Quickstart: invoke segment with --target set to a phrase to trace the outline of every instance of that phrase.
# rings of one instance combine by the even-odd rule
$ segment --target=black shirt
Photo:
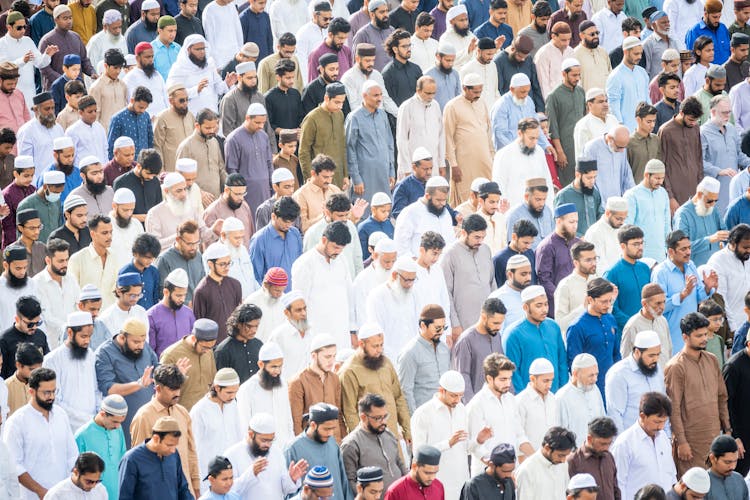
[[[726,85],[725,89],[727,93],[734,86],[740,83],[747,78],[750,73],[750,62],[744,60],[740,65],[730,59],[723,65],[726,71]]]
[[[302,96],[302,104],[303,112],[305,116],[309,113],[324,101],[325,91],[327,84],[329,84],[320,76],[309,84],[304,90]],[[351,109],[347,97],[345,99],[342,111],[345,117],[350,113]]]
[[[186,37],[193,34],[199,34],[203,36],[204,32],[200,18],[196,16],[188,18],[179,13],[175,18],[177,29],[177,34],[175,40],[175,42],[182,46]]]
[[[419,13],[416,9],[412,12],[406,11],[401,5],[389,13],[389,21],[391,26],[395,29],[401,28],[407,31],[411,34],[414,34],[416,19]]]
[[[243,383],[258,371],[258,359],[259,351],[263,344],[259,339],[254,338],[244,343],[230,336],[225,339],[216,347],[214,355],[217,370],[227,367],[232,368],[238,373],[240,379],[240,383]]]
[[[515,500],[515,488],[512,479],[506,479],[499,482],[485,472],[478,475],[472,478],[464,484],[461,493],[460,500],[483,500],[487,499],[500,500]]]
[[[114,191],[120,188],[129,188],[133,193],[136,200],[135,205],[134,214],[139,215],[145,215],[148,210],[162,201],[162,193],[159,180],[156,176],[149,181],[144,180],[135,175],[135,171],[131,170],[115,179],[113,186]]]
[[[619,46],[609,53],[610,62],[613,69],[622,62],[624,54],[622,47]],[[642,56],[638,64],[646,70],[646,58]]]
[[[69,254],[71,256],[89,245],[91,242],[90,232],[88,228],[79,229],[79,238],[77,239],[72,231],[65,225],[58,228],[51,233],[47,241],[48,241],[54,238],[58,238],[65,241],[70,245]]]
[[[269,122],[274,130],[278,128],[291,130],[299,128],[304,116],[301,95],[297,89],[291,88],[285,91],[276,86],[268,91],[265,95],[267,113]]]
[[[0,372],[0,376],[6,380],[15,373],[16,369],[15,364],[15,357],[18,344],[25,342],[29,342],[37,346],[44,355],[50,352],[45,333],[38,328],[30,335],[20,332],[14,325],[0,334],[0,351],[2,354],[2,359],[3,363]]]
[[[417,80],[422,76],[422,72],[419,66],[409,61],[402,63],[398,61],[394,58],[384,67],[382,75],[386,89],[389,95],[398,106],[415,94]]]

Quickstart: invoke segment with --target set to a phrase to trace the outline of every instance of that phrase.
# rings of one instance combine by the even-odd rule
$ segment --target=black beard
[[[238,203],[227,197],[226,202],[229,208],[234,211],[235,210],[239,209],[241,207],[244,200]]]
[[[363,66],[359,65],[359,68],[362,73],[366,76],[369,76],[372,72],[373,70],[371,69],[367,70],[361,67]]]
[[[535,21],[534,23],[534,27],[538,33],[543,34],[541,33],[546,33],[547,29],[546,30],[546,25],[542,26],[539,26]]]
[[[216,135],[214,134],[203,134],[203,133],[199,131],[200,136],[206,141],[208,141],[215,138]]]
[[[594,188],[588,188],[581,184],[580,187],[582,194],[587,195],[593,195],[594,192]]]
[[[137,352],[129,348],[127,341],[125,341],[122,348],[122,352],[128,359],[135,360],[133,361],[138,360],[142,357],[143,351]]]
[[[583,40],[583,43],[586,48],[593,49],[597,48],[599,45],[599,40],[591,41]]]
[[[317,428],[314,430],[313,431],[313,436],[312,436],[314,441],[321,444],[326,444],[327,442],[322,439]]]
[[[4,88],[1,89],[4,94],[9,95],[14,94],[12,93],[16,90],[14,89],[8,90]]]
[[[445,68],[442,64],[438,64],[438,68],[440,72],[447,75],[452,73],[453,69],[452,67],[450,68]]]
[[[144,73],[149,79],[153,76],[156,71],[154,64],[152,63],[153,64],[146,65],[142,65],[141,68]]]
[[[570,23],[575,25],[580,24],[575,22],[581,19],[583,15],[583,13],[582,11],[571,15],[569,15]]]
[[[107,184],[103,181],[99,183],[92,182],[86,177],[85,182],[87,190],[92,194],[96,196],[102,193],[106,190]]]
[[[38,398],[40,397],[36,396],[35,397],[36,403],[42,408],[47,411],[51,411],[53,407],[54,403],[54,401],[48,402],[45,401]]]
[[[28,276],[26,275],[22,278],[18,278],[10,272],[5,273],[6,278],[6,282],[9,288],[14,289],[18,289],[22,288],[26,286],[28,280]]]
[[[528,211],[530,215],[531,215],[535,218],[539,218],[543,215],[544,211],[544,207],[543,205],[541,209],[537,209],[530,207],[532,206],[527,205]]]
[[[713,96],[720,95],[723,91],[724,90],[713,91],[715,90],[709,89],[709,93]]]
[[[462,37],[466,37],[468,34],[470,30],[470,28],[468,27],[464,28],[460,28],[454,27],[454,31],[459,35]]]
[[[664,97],[664,101],[672,105],[674,105],[677,101],[677,99],[675,98],[669,98],[665,96]]]
[[[637,364],[639,369],[645,376],[650,377],[654,375],[658,369],[658,363],[653,366],[655,367],[651,368],[650,368],[646,365],[643,362],[642,358],[637,360]]]
[[[123,218],[117,214],[116,214],[114,218],[116,223],[118,227],[124,229],[128,228],[130,223],[130,219],[129,218],[127,219]]]
[[[80,360],[85,359],[88,354],[88,348],[80,347],[73,339],[68,345],[69,349],[71,350],[70,354],[74,360]]]
[[[193,54],[189,54],[189,57],[190,61],[201,69],[204,69],[207,65],[207,58],[205,57],[202,59],[196,58]]]
[[[445,207],[439,208],[435,206],[432,202],[432,200],[428,200],[427,203],[427,208],[430,213],[438,217],[439,217],[444,213],[445,209]]]
[[[511,283],[513,287],[519,290],[521,290],[525,289],[528,285],[525,285],[513,279],[512,281],[511,279]]]
[[[253,441],[250,445],[252,455],[256,457],[261,457],[265,456],[269,453],[270,449],[262,450],[257,443],[253,440]]]
[[[530,156],[535,152],[536,148],[534,147],[529,147],[524,144],[521,145],[521,153],[527,156]]]
[[[388,427],[385,427],[381,430],[378,428],[373,427],[368,421],[367,428],[367,430],[371,433],[375,435],[380,435],[384,433],[387,428]]]
[[[746,254],[740,253],[735,249],[734,253],[736,257],[739,261],[744,262],[748,261],[750,258],[750,254]]]
[[[58,276],[65,276],[67,273],[67,268],[63,269],[57,268],[52,265],[50,265],[50,269],[52,273]]]
[[[321,76],[321,77],[326,84],[332,83],[339,80],[331,79],[329,79],[327,74],[323,73]]]
[[[158,23],[153,23],[146,18],[144,16],[143,23],[144,25],[148,31],[152,31],[153,32],[157,31],[158,27]]]
[[[389,20],[387,17],[383,20],[377,19],[375,21],[375,25],[378,29],[383,30],[388,29],[390,26]]]
[[[70,175],[73,171],[73,165],[65,165],[58,163],[57,165],[57,169],[61,171],[65,174],[66,177]]]
[[[245,86],[241,81],[238,85],[242,93],[249,97],[252,97],[257,91],[257,85],[252,87]]]
[[[170,309],[175,311],[179,310],[182,306],[181,304],[177,304],[170,296],[167,297],[168,306]]]
[[[362,361],[363,365],[368,369],[376,371],[380,369],[383,365],[385,359],[383,355],[376,357],[372,357],[364,354]]]
[[[281,386],[281,380],[280,375],[276,376],[271,376],[266,370],[261,370],[259,373],[259,385],[265,390],[271,390]]]

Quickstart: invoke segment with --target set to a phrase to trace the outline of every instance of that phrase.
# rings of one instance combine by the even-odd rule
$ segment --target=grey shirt
[[[409,406],[409,411],[413,414],[416,409],[431,399],[438,389],[440,376],[450,369],[450,352],[447,346],[441,342],[436,345],[419,335],[415,335],[405,346],[398,358],[397,371],[402,390]]]
[[[488,245],[483,244],[476,250],[472,250],[462,241],[456,241],[445,250],[441,264],[451,302],[450,319],[451,325],[465,327],[474,323],[478,319],[483,301],[496,287],[491,251]]]
[[[347,477],[351,488],[355,492],[357,483],[356,474],[358,469],[367,466],[376,466],[381,468],[383,472],[384,492],[393,483],[409,471],[401,458],[398,440],[392,432],[387,429],[381,434],[375,434],[363,429],[361,422],[342,442],[340,447]]]
[[[188,273],[189,284],[185,303],[189,305],[192,301],[194,291],[197,285],[205,275],[205,271],[202,262],[201,254],[199,251],[193,259],[187,260],[179,253],[175,247],[171,247],[160,255],[156,262],[156,265],[160,275],[161,282],[164,283],[169,273],[175,269],[180,268],[184,269]]]
[[[744,499],[748,498],[748,487],[743,477],[739,473],[732,471],[728,477],[721,477],[717,475],[709,468],[710,486],[709,493],[706,495],[705,500],[725,500]]]
[[[466,405],[483,386],[485,382],[483,366],[483,361],[489,354],[494,353],[504,354],[500,335],[493,336],[480,334],[473,325],[463,332],[454,346],[454,356],[452,362],[453,369],[461,373],[465,381],[465,392],[462,400]]]

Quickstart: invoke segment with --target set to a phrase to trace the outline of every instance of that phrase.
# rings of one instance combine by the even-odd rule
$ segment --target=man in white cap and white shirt
[[[216,455],[222,455],[224,451],[236,443],[240,442],[245,434],[245,426],[241,424],[238,409],[238,405],[235,398],[240,386],[240,378],[233,368],[221,368],[215,375],[211,386],[205,396],[196,403],[190,411],[193,433],[199,465],[200,477],[204,478],[208,473],[208,464]],[[205,492],[208,488],[208,481],[201,481],[201,491]]]
[[[461,214],[464,218],[473,213],[475,213],[478,207],[479,197],[479,190],[480,186],[487,182],[491,182],[489,178],[479,176],[473,179],[470,185],[469,197],[455,208],[457,214]],[[458,232],[460,228],[455,231]]]
[[[405,345],[415,334],[418,323],[416,299],[413,288],[417,275],[417,265],[411,256],[403,256],[397,259],[391,270],[391,279],[375,287],[367,297],[366,315],[369,322],[375,322],[382,326],[385,339],[384,354],[390,359],[395,360]]]
[[[367,320],[367,298],[372,291],[380,285],[387,282],[391,276],[391,271],[397,259],[396,244],[389,238],[383,237],[375,244],[374,251],[371,255],[372,260],[370,265],[357,275],[353,282],[352,286],[355,304],[355,319],[357,327],[361,327]]]
[[[554,367],[550,361],[545,358],[538,358],[531,363],[529,370],[530,381],[526,388],[516,395],[516,401],[522,426],[531,445],[535,450],[540,448],[545,434],[549,428],[559,425],[559,416],[556,396],[550,391],[555,374]]]
[[[498,49],[496,45],[496,41],[487,37],[478,38],[474,52],[469,60],[459,68],[459,74],[462,76],[472,73],[478,75],[483,82],[483,87],[480,99],[487,108],[488,112],[493,108],[500,95],[498,88],[498,73],[497,68],[493,62],[493,58]]]
[[[622,62],[611,72],[607,79],[606,90],[611,109],[616,118],[632,132],[637,128],[634,110],[639,102],[650,102],[648,90],[650,79],[645,69],[639,65],[643,52],[642,42],[638,37],[628,36],[622,41],[623,57]]]
[[[86,203],[88,207],[87,215],[89,220],[98,215],[107,215],[111,208],[114,195],[112,187],[107,185],[104,179],[102,162],[97,156],[89,155],[84,157],[78,162],[78,166],[83,183],[71,191],[70,195],[80,196]]]
[[[396,145],[398,153],[397,170],[397,180],[410,174],[414,163],[428,158],[433,160],[433,165],[444,170],[445,150],[445,136],[443,130],[442,110],[439,104],[434,98],[437,88],[437,82],[431,77],[422,76],[417,82],[416,93],[411,97],[402,103],[398,110],[396,133]],[[433,171],[433,175],[437,175],[439,171]],[[432,57],[430,64],[435,64]],[[430,41],[437,43],[429,37]]]
[[[294,193],[296,180],[294,175],[289,169],[282,167],[274,169],[271,179],[271,186],[274,192],[272,196],[259,205],[255,212],[254,224],[257,230],[259,230],[267,225],[271,220],[271,216],[275,202],[282,197],[286,196],[290,196]],[[299,217],[295,222],[295,227],[300,228]]]
[[[35,172],[35,180],[41,178],[43,169],[49,164],[53,157],[53,142],[55,138],[63,137],[65,132],[61,126],[55,122],[54,103],[52,95],[46,91],[31,98],[27,103],[32,109],[34,114],[33,118],[22,125],[16,133],[17,141],[18,155],[28,155],[34,157],[34,164],[37,168]],[[31,67],[28,63],[25,67]]]
[[[694,467],[685,472],[681,478],[677,482],[667,493],[667,500],[687,498],[703,498],[711,491],[711,479],[708,471],[700,467]]]
[[[411,419],[412,439],[412,448],[417,449],[423,445],[433,445],[441,451],[440,466],[437,477],[445,488],[445,500],[458,500],[464,483],[470,479],[467,458],[469,441],[467,412],[461,400],[464,392],[465,382],[462,375],[456,371],[450,370],[440,376],[438,390],[432,398],[414,411]]]
[[[622,254],[618,237],[618,231],[624,224],[628,214],[628,202],[623,197],[617,196],[610,196],[606,201],[605,208],[605,212],[599,220],[588,228],[583,239],[593,244],[598,258],[597,272],[601,275],[610,268],[621,258]]]
[[[72,433],[91,419],[96,413],[101,400],[101,395],[98,389],[97,383],[94,352],[88,347],[93,333],[93,320],[91,314],[83,311],[76,311],[68,314],[66,324],[66,341],[46,355],[42,366],[55,370],[59,390],[56,400],[57,404],[67,412]]]
[[[284,353],[278,344],[268,341],[260,349],[258,356],[259,371],[241,385],[237,394],[237,399],[239,407],[240,421],[243,426],[248,424],[254,416],[262,411],[271,413],[276,423],[275,442],[283,449],[294,437],[293,427],[287,385],[281,375],[284,362]]]
[[[500,333],[504,344],[507,337],[508,326],[513,324],[524,317],[522,306],[521,291],[532,283],[532,272],[531,263],[526,255],[520,254],[516,254],[509,258],[506,264],[506,278],[505,282],[502,286],[491,293],[487,298],[497,298],[501,300],[507,310]]]
[[[594,87],[587,90],[585,95],[587,112],[575,125],[573,136],[575,145],[576,158],[582,156],[585,145],[592,139],[603,136],[607,131],[613,129],[618,123],[617,118],[609,112],[609,104],[606,92],[603,88]]]
[[[232,491],[247,498],[281,499],[296,492],[301,484],[301,478],[307,465],[305,460],[287,465],[282,451],[285,445],[276,438],[277,420],[272,414],[259,412],[250,419],[246,438],[226,449],[222,454],[228,458],[233,466],[235,480]]]
[[[203,192],[196,181],[198,174],[198,165],[197,161],[191,158],[180,158],[175,161],[175,171],[181,174],[186,183],[187,199],[190,206],[201,216],[204,211],[204,197],[210,204],[215,198],[211,193]],[[220,180],[223,184],[224,180],[221,175]]]
[[[127,87],[127,92],[128,100],[132,98],[137,87],[143,86],[149,89],[152,95],[152,101],[146,109],[153,123],[157,116],[169,107],[168,97],[164,78],[160,72],[153,66],[155,48],[157,40],[154,39],[150,47],[139,50],[135,56],[137,65],[129,71],[122,77],[122,81]],[[151,68],[149,70],[146,62],[146,56],[150,59]],[[159,41],[159,45],[163,48],[163,44]]]
[[[92,284],[87,284],[82,287],[77,298],[76,310],[91,313],[94,327],[90,345],[91,350],[95,352],[101,344],[111,339],[113,335],[102,321],[98,317],[101,309],[102,301],[102,295],[98,288]]]
[[[80,160],[87,156],[92,155],[104,162],[109,159],[108,149],[107,134],[104,128],[96,118],[97,103],[92,96],[84,96],[79,99],[78,108],[80,118],[72,124],[65,130],[65,134],[73,140],[75,151],[75,163],[80,165]]]
[[[666,165],[660,160],[655,158],[648,161],[645,166],[643,179],[635,186],[626,191],[622,196],[628,201],[628,214],[626,224],[633,224],[641,228],[644,233],[644,247],[643,256],[654,259],[658,262],[664,259],[666,252],[666,238],[671,230],[671,214],[668,194],[664,186]]]
[[[284,355],[284,366],[282,372],[282,378],[286,383],[309,365],[312,339],[314,334],[307,320],[307,307],[305,299],[299,291],[294,290],[280,297],[281,302],[284,309],[285,321],[274,329],[268,341],[277,344],[281,349]]]
[[[606,415],[601,393],[596,385],[598,374],[598,363],[593,355],[586,353],[581,353],[575,357],[571,366],[571,376],[568,383],[559,389],[555,395],[560,415],[559,425],[571,430],[576,434],[576,444],[580,447],[585,443],[588,432],[588,423],[595,418]]]
[[[36,178],[37,187],[41,187],[43,183],[43,174],[47,171],[62,171],[65,175],[65,186],[60,196],[61,203],[63,203],[72,190],[80,185],[82,181],[78,167],[74,165],[75,155],[75,149],[73,141],[70,137],[66,136],[54,138],[52,142],[52,153],[49,158],[45,158],[43,164],[35,163],[35,165],[42,165],[47,164],[47,168],[41,167],[37,167]],[[18,153],[24,153],[20,149]]]
[[[663,370],[658,363],[662,348],[659,336],[655,331],[646,330],[638,333],[635,338],[633,350],[631,354],[614,364],[607,372],[605,382],[605,392],[607,404],[607,415],[612,418],[620,432],[634,424],[638,420],[640,400],[643,394],[649,392],[657,392],[666,393]]]
[[[117,264],[117,269],[119,269],[128,263],[132,258],[132,246],[136,238],[145,231],[142,223],[133,217],[133,213],[135,205],[135,197],[132,191],[127,188],[119,188],[114,192],[112,205],[112,209],[109,214],[112,221],[112,245],[111,249]]]
[[[120,332],[123,324],[130,318],[135,318],[143,322],[147,327],[146,331],[148,337],[148,328],[149,320],[145,309],[137,303],[140,297],[143,287],[142,279],[140,274],[133,272],[121,274],[117,276],[115,286],[113,287],[114,303],[103,309],[100,318],[113,335]]]
[[[243,222],[234,217],[229,217],[223,221],[220,242],[227,246],[230,252],[231,261],[230,262],[229,276],[234,278],[239,281],[242,286],[242,298],[244,299],[253,292],[261,287],[256,281],[252,264],[247,248],[244,243],[245,228]]]
[[[448,43],[455,47],[456,52],[456,56],[454,64],[454,70],[459,71],[473,56],[474,50],[478,41],[470,30],[467,7],[464,5],[455,5],[448,10],[446,17],[446,31],[440,36],[439,41],[440,44]]]
[[[443,176],[435,176],[426,181],[425,195],[401,211],[395,228],[394,237],[398,253],[402,255],[418,255],[421,238],[426,231],[434,231],[442,236],[446,245],[452,243],[455,238],[451,214],[446,207],[448,199],[449,185]]]

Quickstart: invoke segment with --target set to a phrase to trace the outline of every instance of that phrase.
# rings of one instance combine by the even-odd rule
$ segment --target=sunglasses
[[[181,99],[177,99],[177,102],[181,104],[183,104],[187,102],[189,100],[186,98],[179,98]]]
[[[17,31],[22,31],[26,29],[27,27],[25,24],[23,25],[17,25],[12,28]]]

